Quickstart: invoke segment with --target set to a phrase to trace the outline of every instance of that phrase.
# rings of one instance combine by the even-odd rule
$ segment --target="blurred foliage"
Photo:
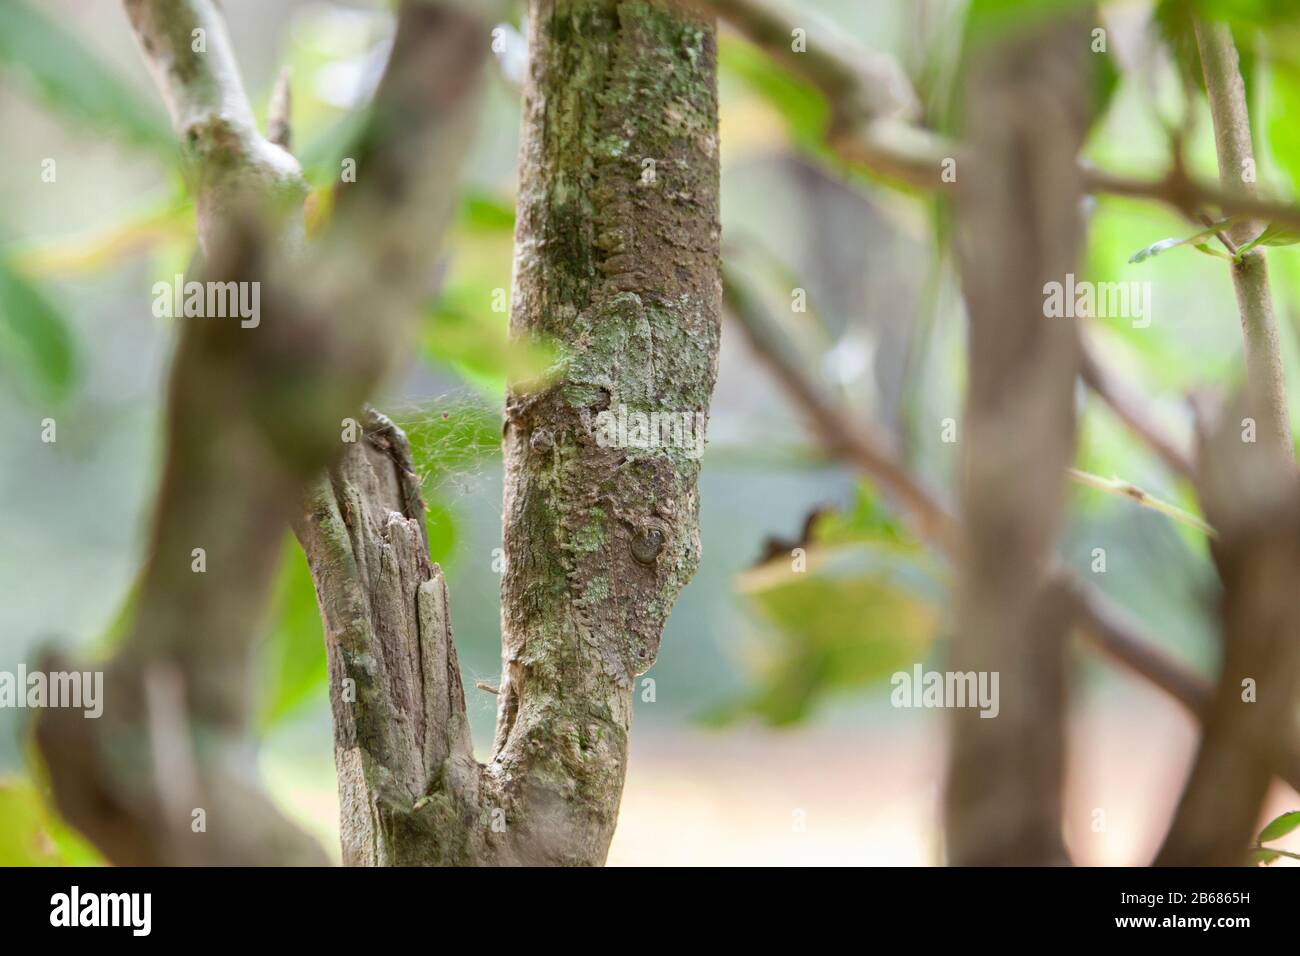
[[[1271,820],[1260,832],[1257,838],[1257,844],[1269,843],[1280,839],[1300,828],[1300,811],[1288,811]],[[1300,859],[1300,855],[1282,849],[1261,847],[1252,851],[1251,860],[1258,865],[1270,865],[1283,856]]]
[[[320,701],[326,700],[327,666],[323,632],[310,571],[305,555],[292,534],[286,536],[273,601],[272,626],[260,654],[260,672],[265,683],[259,704],[259,724],[265,730],[292,713],[314,695]]]
[[[17,778],[0,779],[0,866],[84,866],[101,864],[102,859],[94,848],[68,827],[49,810],[41,795],[29,781]]]
[[[0,68],[15,76],[52,108],[83,124],[121,138],[128,143],[153,149],[170,158],[177,154],[174,137],[162,111],[131,88],[78,39],[23,0],[8,0],[0,5]]]
[[[1300,194],[1300,123],[1296,122],[1300,114],[1300,67],[1290,64],[1274,64],[1268,75],[1267,117],[1265,122],[1273,159],[1286,177],[1293,195]]]
[[[770,560],[740,575],[736,588],[765,625],[766,636],[754,656],[755,690],[704,715],[707,722],[722,723],[751,714],[772,725],[788,725],[807,718],[824,698],[886,681],[894,673],[924,659],[934,639],[945,590],[935,565],[922,548],[913,542],[864,485],[859,487],[853,510],[820,515],[814,522],[811,540]]]
[[[716,722],[752,716],[775,726],[803,721],[834,696],[881,685],[931,652],[947,594],[942,571],[864,484],[848,510],[820,515],[805,543],[807,570],[795,572],[789,551],[737,577],[737,591],[758,627],[749,661],[752,689],[708,714]],[[512,343],[507,335],[514,212],[511,197],[476,187],[466,189],[447,243],[439,292],[428,302],[417,354],[473,386],[448,398],[385,411],[407,431],[426,500],[430,557],[444,565],[455,561],[459,540],[455,483],[496,461],[500,452],[502,396],[507,379],[535,379],[557,359],[545,345]],[[1100,197],[1091,214],[1085,270],[1093,282],[1134,279],[1129,265],[1143,259],[1141,278],[1161,288],[1160,320],[1145,329],[1114,321],[1096,329],[1107,355],[1168,411],[1190,386],[1231,380],[1239,361],[1230,285],[1199,256],[1155,255],[1179,244],[1197,245],[1208,233],[1181,240],[1190,227],[1163,208],[1134,200]],[[44,400],[71,396],[79,382],[79,349],[61,303],[41,285],[153,253],[153,268],[189,259],[195,234],[192,202],[175,195],[92,237],[25,243],[0,250],[0,369]],[[351,153],[366,120],[363,95],[351,102],[340,90],[362,91],[384,54],[389,14],[314,5],[296,11],[285,54],[294,77],[294,149],[312,189],[307,212],[310,236],[328,222],[340,160]],[[178,151],[155,94],[138,91],[29,0],[0,1],[0,72],[79,127],[102,131],[172,169]],[[1257,126],[1268,133],[1258,142],[1262,174],[1273,166],[1293,192],[1300,192],[1300,4],[1293,0],[1158,0],[1150,4],[1155,35],[1169,49],[1176,73],[1194,90],[1203,85],[1190,19],[1195,15],[1226,18],[1238,36]],[[264,732],[325,697],[326,659],[315,595],[304,556],[290,536],[275,588],[270,626],[260,652],[264,680],[258,699],[258,723]],[[832,111],[815,88],[729,31],[718,39],[722,79],[779,119],[788,147],[849,179],[870,178],[845,168],[822,143]],[[973,45],[1064,12],[1096,7],[1090,0],[975,0],[952,6],[952,39],[933,37],[925,70],[926,113],[941,132],[953,133],[962,90],[960,63]],[[1109,47],[1094,73],[1094,131],[1088,158],[1117,167],[1131,161],[1148,175],[1146,153],[1164,159],[1168,132],[1148,115],[1150,61],[1123,75]],[[0,783],[0,863],[58,864],[95,861],[95,854],[53,818],[30,782]],[[1078,463],[1091,472],[1166,482],[1148,488],[1193,509],[1190,488],[1168,480],[1133,438],[1104,413],[1083,416]],[[1185,144],[1193,168],[1210,169],[1214,153],[1200,101],[1200,139]],[[103,651],[124,634],[132,613],[134,588],[94,649]],[[1077,495],[1074,515],[1091,521],[1128,503]],[[946,239],[949,209],[927,197],[922,226]],[[1265,826],[1259,840],[1274,840],[1300,827],[1300,812],[1291,812]],[[1219,321],[1199,328],[1185,318],[1208,297]],[[1300,291],[1294,262],[1272,270],[1277,286]],[[771,260],[762,267],[786,288],[802,284]],[[1188,552],[1204,557],[1204,538],[1177,527]],[[1296,242],[1294,234],[1276,230],[1259,237],[1265,246]],[[811,466],[816,456],[787,459]],[[917,395],[935,383],[917,381]]]
[[[719,65],[724,74],[740,80],[776,110],[786,124],[791,141],[803,151],[829,159],[830,153],[821,143],[830,119],[830,109],[825,100],[812,85],[773,60],[753,45],[725,33],[719,37]]]
[[[66,319],[48,296],[15,269],[5,254],[0,250],[0,361],[13,375],[26,381],[40,397],[61,401],[67,397],[76,382],[78,364],[73,337]]]
[[[514,212],[512,203],[473,188],[463,194],[454,231],[446,246],[452,251],[448,273],[420,333],[423,354],[434,363],[447,366],[494,400],[503,400],[507,379],[517,383],[541,380],[559,357],[556,348],[546,343],[510,339],[508,333],[513,245]]]

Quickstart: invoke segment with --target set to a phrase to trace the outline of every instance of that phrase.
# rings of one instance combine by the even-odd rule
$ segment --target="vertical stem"
[[[1232,278],[1243,330],[1247,385],[1250,407],[1258,415],[1261,438],[1295,458],[1278,330],[1269,290],[1267,264],[1262,247],[1246,252],[1232,268]],[[1247,101],[1236,48],[1229,25],[1196,21],[1195,28],[1212,119],[1222,186],[1226,192],[1252,198],[1255,193],[1255,166]],[[1265,224],[1255,221],[1243,221],[1233,225],[1229,236],[1238,248],[1258,234]]]
[[[530,71],[525,90],[511,331],[514,337],[551,340],[566,357],[556,377],[542,385],[513,383],[506,405],[504,525],[505,569],[502,587],[503,672],[491,780],[528,863],[600,863],[613,834],[624,776],[635,678],[654,663],[668,612],[699,562],[698,459],[716,372],[720,309],[718,129],[715,28],[665,0],[531,0]],[[699,442],[626,442],[611,424],[664,413],[689,424]]]
[[[1051,579],[1052,555],[1064,498],[1065,468],[1073,459],[1075,429],[1073,396],[1079,361],[1074,320],[1045,315],[1046,284],[1063,283],[1074,268],[1082,226],[1078,207],[1083,185],[1076,161],[1086,121],[1086,34],[1071,20],[978,54],[967,83],[972,153],[958,171],[957,255],[969,316],[969,379],[962,445],[961,507],[963,522],[955,633],[949,660],[951,671],[998,680],[999,707],[994,714],[970,706],[954,708],[946,804],[948,859],[957,865],[1051,864],[1068,862],[1061,835],[1065,699],[1065,647],[1075,610],[1067,587]]]

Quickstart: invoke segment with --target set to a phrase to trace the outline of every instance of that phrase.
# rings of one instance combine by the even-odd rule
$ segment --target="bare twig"
[[[1072,480],[1082,485],[1113,495],[1131,500],[1141,506],[1165,515],[1178,522],[1184,524],[1213,538],[1217,536],[1213,528],[1198,516],[1149,494],[1135,485],[1117,478],[1106,478],[1071,467],[1068,472]]]

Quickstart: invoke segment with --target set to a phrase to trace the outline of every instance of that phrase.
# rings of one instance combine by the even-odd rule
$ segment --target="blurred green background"
[[[626,797],[611,863],[937,862],[944,712],[891,709],[888,675],[941,660],[949,612],[943,570],[906,532],[873,490],[819,452],[795,411],[734,326],[726,324],[702,481],[703,566],[672,614],[657,664],[639,692]],[[92,656],[110,648],[140,562],[160,459],[160,394],[175,330],[150,312],[152,283],[185,269],[195,248],[193,216],[164,114],[119,4],[100,0],[0,0],[0,527],[0,670],[14,670],[49,642]],[[894,429],[911,465],[935,488],[949,489],[958,446],[942,441],[942,420],[962,417],[964,314],[945,246],[948,217],[931,196],[900,191],[838,163],[819,142],[828,112],[819,95],[726,29],[721,44],[723,230],[727,259],[782,317],[800,355],[854,412]],[[489,746],[496,699],[473,684],[497,684],[499,667],[500,412],[505,375],[529,360],[505,346],[519,107],[526,25],[519,15],[504,27],[477,143],[464,173],[460,216],[430,279],[441,277],[404,373],[375,404],[409,429],[425,484],[432,554],[445,568],[476,743]],[[1093,328],[1108,363],[1142,388],[1156,418],[1185,436],[1188,389],[1231,383],[1239,361],[1239,325],[1226,265],[1185,247],[1130,265],[1135,250],[1195,230],[1155,205],[1103,197],[1089,202],[1089,236],[1079,279],[1153,282],[1154,320],[1148,329],[1102,320]],[[1080,651],[1075,672],[1067,835],[1079,863],[1143,862],[1159,840],[1195,737],[1191,721],[1166,698]],[[385,59],[393,19],[385,3],[229,0],[222,4],[251,98],[263,111],[275,74],[287,63],[293,74],[295,149],[315,190],[327,190]],[[1214,667],[1213,574],[1201,535],[1116,497],[1073,488],[1065,558],[1138,617],[1154,640],[1204,673]],[[321,628],[305,563],[290,536],[258,672],[263,771],[278,800],[337,853],[337,813]],[[1105,3],[1096,15],[1108,38],[1087,158],[1108,169],[1154,177],[1169,163],[1167,127],[1184,121],[1180,66],[1161,37],[1177,31],[1176,3]],[[802,4],[810,45],[833,33],[898,57],[919,90],[927,124],[947,131],[961,126],[958,66],[968,34],[962,0],[819,0]],[[1291,198],[1300,184],[1300,12],[1293,3],[1206,3],[1238,17],[1255,119],[1261,189]],[[26,761],[28,711],[0,709],[0,863],[84,862],[95,856],[52,818]],[[1078,467],[1122,478],[1193,511],[1195,501],[1083,390]],[[1300,261],[1293,246],[1269,254],[1290,379],[1296,382]],[[1217,179],[1208,112],[1196,101],[1186,159],[1197,174]],[[792,574],[788,557],[754,569],[769,536],[786,555],[817,508],[808,573]],[[57,420],[57,443],[40,442],[43,419]],[[1107,549],[1106,573],[1091,572],[1093,548]],[[795,289],[804,289],[808,311],[792,310]]]

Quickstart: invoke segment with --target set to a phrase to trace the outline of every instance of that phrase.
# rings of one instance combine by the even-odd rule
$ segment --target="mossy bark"
[[[524,96],[512,335],[558,345],[559,361],[543,381],[514,384],[506,402],[502,683],[495,741],[486,766],[472,758],[441,576],[424,556],[420,497],[410,488],[402,435],[380,416],[367,419],[367,436],[315,491],[299,530],[316,578],[330,648],[345,862],[363,864],[602,864],[614,831],[624,778],[635,678],[654,664],[667,614],[698,564],[698,447],[691,443],[616,448],[597,439],[602,411],[688,414],[703,427],[716,375],[720,304],[716,56],[714,27],[662,0],[532,0],[530,70]],[[355,684],[354,700],[342,699],[345,677]]]
[[[507,400],[503,607],[503,674],[493,776],[504,800],[530,808],[524,822],[544,858],[560,862],[600,862],[613,833],[623,780],[634,678],[654,664],[667,614],[699,561],[697,476],[700,464],[691,447],[602,448],[595,433],[602,410],[706,414],[716,374],[720,308],[716,56],[713,27],[663,3],[640,0],[534,0],[529,7],[533,32],[521,154],[512,334],[559,342],[564,357],[555,379],[539,390],[515,388]]]

